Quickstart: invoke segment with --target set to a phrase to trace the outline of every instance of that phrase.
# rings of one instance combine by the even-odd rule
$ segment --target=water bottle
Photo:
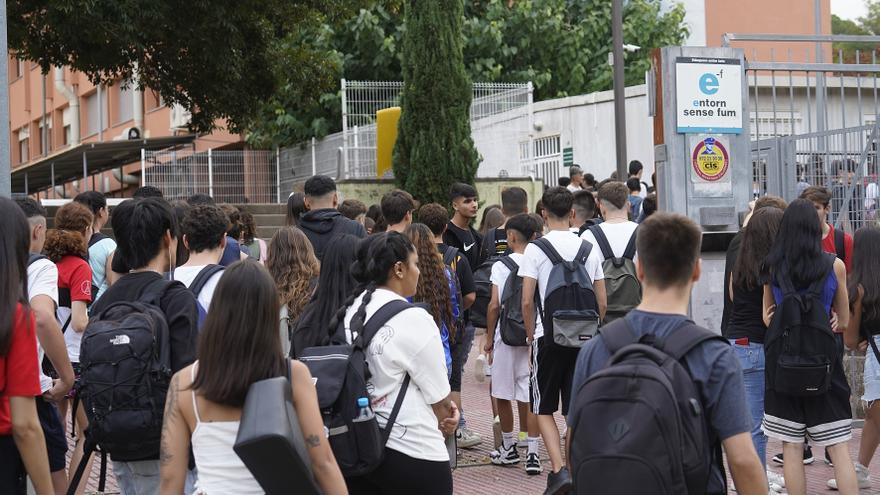
[[[365,397],[362,397],[357,400],[358,409],[358,413],[353,421],[356,422],[368,421],[374,419],[374,414],[370,406],[369,399]]]

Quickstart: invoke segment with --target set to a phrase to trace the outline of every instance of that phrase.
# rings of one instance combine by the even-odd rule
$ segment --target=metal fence
[[[343,150],[342,146],[343,138],[342,133],[336,133],[319,140],[314,138],[308,142],[285,148],[279,149],[279,169],[281,198],[285,198],[295,190],[297,184],[302,183],[310,177],[317,174],[339,177],[339,172]]]
[[[234,151],[209,150],[202,152],[195,152],[189,149],[168,151],[143,151],[141,164],[142,184],[160,188],[167,199],[183,199],[197,193],[211,195],[217,202],[242,203],[271,203],[280,202],[279,162],[277,154],[273,151],[256,150]]]

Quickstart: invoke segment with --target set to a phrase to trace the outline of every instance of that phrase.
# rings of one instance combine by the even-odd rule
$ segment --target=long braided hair
[[[446,273],[446,269],[430,229],[424,224],[415,223],[406,228],[406,235],[414,245],[418,256],[418,264],[421,274],[419,278],[414,301],[426,303],[430,306],[431,313],[438,327],[442,327],[444,323],[451,329],[454,322],[449,285]]]

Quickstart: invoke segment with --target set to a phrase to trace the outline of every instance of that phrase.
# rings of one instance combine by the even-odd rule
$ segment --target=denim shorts
[[[459,333],[450,345],[450,351],[452,359],[452,364],[450,376],[450,387],[452,392],[460,392],[462,385],[462,373],[474,340],[475,329],[472,325],[468,323],[463,332]]]
[[[869,403],[874,401],[880,399],[880,365],[874,352],[872,346],[869,345],[866,353],[863,378],[864,380],[864,394],[861,399]],[[874,341],[878,346],[880,350],[880,335],[873,336]]]

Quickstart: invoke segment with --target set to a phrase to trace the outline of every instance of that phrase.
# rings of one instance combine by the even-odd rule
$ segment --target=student
[[[29,245],[28,221],[17,205],[9,199],[0,198],[0,263],[0,363],[0,461],[0,493],[22,495],[27,492],[27,478],[29,476],[38,495],[50,495],[54,493],[46,446],[35,402],[41,391],[38,364],[35,358],[37,354],[37,338],[34,326],[34,317],[28,306],[27,283],[27,268]]]
[[[597,182],[594,175],[590,173],[584,174],[583,187],[585,191],[594,192],[597,188]]]
[[[630,218],[635,221],[639,218],[642,210],[642,206],[643,198],[639,195],[641,190],[642,184],[637,178],[631,178],[626,181],[626,187],[628,188],[629,194],[628,200],[630,207]]]
[[[307,211],[308,211],[305,205],[305,197],[304,193],[297,192],[290,195],[287,202],[285,226],[296,226],[298,227],[301,220],[301,216]]]
[[[357,222],[344,217],[336,209],[338,205],[338,198],[335,181],[329,177],[321,175],[316,175],[307,180],[304,185],[305,205],[308,210],[300,219],[300,227],[312,243],[315,253],[320,262],[323,258],[324,253],[333,238],[340,234],[350,234],[360,239],[367,235],[364,226]]]
[[[644,170],[643,164],[637,160],[633,160],[629,163],[628,170],[628,178],[635,178],[639,180],[640,184],[640,189],[639,196],[642,198],[646,197],[648,193],[648,187],[646,183],[641,180]]]
[[[576,229],[579,236],[583,234],[589,227],[602,223],[602,219],[599,214],[596,197],[593,192],[584,190],[585,191],[579,191],[573,194],[573,217],[571,223],[572,230]]]
[[[639,257],[637,261],[639,278],[645,291],[640,306],[625,317],[634,336],[651,335],[657,338],[667,338],[686,323],[691,323],[687,315],[693,283],[700,278],[701,268],[699,257],[702,231],[689,219],[678,214],[656,213],[640,227],[637,242]],[[767,482],[750,437],[749,417],[746,409],[742,378],[737,359],[731,347],[717,340],[709,340],[700,344],[684,356],[683,360],[696,386],[709,428],[709,436],[721,442],[738,494],[767,494]],[[604,337],[589,340],[578,357],[573,387],[577,391],[592,376],[605,368],[611,356]],[[725,474],[713,462],[709,485],[704,493],[727,493],[723,482]],[[577,441],[578,433],[572,427],[584,411],[572,410],[568,417],[568,446]],[[589,484],[593,480],[578,480]],[[615,326],[618,331],[627,327]]]
[[[777,235],[784,211],[774,207],[764,207],[753,214],[747,226],[743,230],[742,247],[727,283],[730,300],[731,311],[725,335],[733,347],[742,368],[747,405],[752,417],[751,437],[759,458],[766,469],[766,450],[767,438],[761,429],[764,410],[765,370],[764,343],[766,328],[763,318],[763,288],[761,268]],[[769,483],[783,487],[784,483],[777,473],[767,470]]]
[[[155,198],[164,199],[164,194],[162,190],[154,186],[142,186],[137,188],[133,194],[133,199]]]
[[[358,222],[363,225],[366,217],[367,208],[363,202],[355,199],[347,199],[341,202],[337,210],[345,217]]]
[[[37,411],[46,441],[50,470],[55,493],[61,495],[67,491],[66,454],[68,448],[64,425],[56,404],[62,401],[73,386],[75,377],[61,329],[55,314],[58,303],[58,270],[55,264],[46,257],[39,255],[43,250],[46,238],[46,210],[36,201],[30,197],[15,200],[28,220],[30,232],[30,257],[27,268],[27,287],[30,307],[34,314],[37,338],[37,364],[42,363],[45,354],[59,378],[54,380],[49,377],[40,368],[39,375],[41,394],[35,397]]]
[[[412,223],[415,204],[411,195],[407,192],[399,189],[395,189],[382,196],[381,204],[382,214],[388,225],[388,231],[394,231],[400,233],[404,233],[408,226]]]
[[[497,229],[504,224],[506,217],[503,213],[500,206],[496,204],[497,205],[491,205],[484,208],[480,224],[479,231],[480,235],[485,239],[487,232]]]
[[[233,450],[245,400],[250,385],[257,381],[287,374],[289,369],[293,401],[302,433],[307,442],[311,468],[318,486],[326,494],[346,494],[345,483],[325,436],[315,388],[310,373],[304,365],[283,357],[277,335],[278,301],[272,279],[261,265],[251,260],[232,264],[219,284],[216,293],[218,303],[210,313],[199,338],[199,360],[176,373],[169,387],[161,444],[161,493],[181,493],[184,488],[191,446],[198,476],[195,487],[201,493],[263,494],[263,490]],[[246,312],[240,311],[241,307],[251,308]]]
[[[422,303],[426,305],[428,310],[440,330],[441,339],[444,349],[447,372],[451,375],[452,361],[450,350],[450,337],[456,338],[449,332],[457,330],[456,321],[453,310],[453,299],[451,295],[456,286],[455,275],[450,268],[444,265],[441,255],[437,252],[434,237],[429,228],[423,224],[411,224],[406,230],[405,234],[415,247],[418,258],[418,266],[420,275],[415,294],[410,302]],[[456,311],[462,311],[456,307]]]
[[[372,204],[367,210],[365,218],[373,221],[374,223],[370,234],[380,233],[385,232],[387,228],[387,224],[382,214],[381,208],[379,204]],[[365,224],[366,226],[366,219]]]
[[[249,258],[249,251],[240,244],[242,224],[241,223],[241,212],[237,207],[225,203],[218,205],[227,218],[226,246],[218,263],[223,266],[229,266],[235,262]]]
[[[849,401],[850,389],[843,371],[841,345],[831,366],[830,383],[826,392],[820,395],[808,397],[788,395],[769,387],[765,392],[765,410],[762,427],[767,437],[783,441],[784,467],[786,489],[793,494],[806,494],[805,477],[803,465],[803,441],[809,437],[814,445],[825,446],[834,466],[837,481],[841,492],[854,494],[858,491],[854,467],[847,451],[847,443],[851,436],[852,415]],[[805,199],[798,199],[791,203],[785,211],[777,236],[764,265],[769,281],[764,287],[764,323],[770,327],[776,306],[783,301],[782,281],[788,280],[796,291],[804,292],[818,283],[822,284],[820,300],[830,321],[832,308],[837,315],[837,328],[845,333],[849,323],[849,307],[846,284],[846,268],[842,260],[834,259],[831,264],[827,258],[832,255],[823,252],[821,236],[822,228],[813,203]],[[766,351],[768,363],[772,360],[768,347]]]
[[[459,336],[455,336],[449,345],[452,356],[452,370],[450,379],[453,401],[458,404],[461,411],[461,419],[459,428],[456,434],[458,446],[464,448],[470,448],[482,443],[482,437],[467,427],[461,396],[462,375],[472,346],[475,333],[474,326],[466,324]],[[443,240],[450,225],[447,208],[435,203],[423,205],[419,211],[419,218],[432,232],[440,254],[444,255],[451,249]],[[474,303],[476,295],[473,273],[467,256],[459,250],[452,257],[452,263],[448,265],[457,274],[459,290],[462,296],[460,307],[467,311]],[[463,318],[467,318],[466,311]]]
[[[866,349],[865,364],[863,376],[864,384],[864,394],[861,398],[868,406],[860,443],[855,470],[859,489],[866,489],[871,487],[868,467],[877,448],[880,434],[880,376],[880,316],[880,282],[876,275],[880,272],[880,258],[876,255],[880,247],[880,229],[876,226],[861,227],[855,234],[852,271],[848,279],[848,291],[851,314],[850,322],[845,333],[846,346],[851,349]],[[827,484],[828,488],[838,490],[837,479],[830,479]]]
[[[267,251],[267,246],[264,240],[257,237],[258,233],[257,226],[253,214],[246,211],[242,211],[241,216],[241,222],[242,226],[241,233],[241,245],[248,250],[250,258],[254,259],[264,265]]]
[[[570,192],[575,193],[579,191],[584,190],[584,176],[583,171],[580,166],[574,164],[569,169],[569,173],[570,183],[566,187]]]
[[[467,260],[471,267],[478,267],[481,263],[482,237],[471,225],[478,213],[478,195],[476,189],[471,185],[460,183],[454,183],[450,190],[450,199],[454,213],[443,236],[443,242],[447,245],[457,248]]]
[[[219,207],[212,205],[199,205],[191,208],[183,219],[180,225],[180,230],[182,234],[182,241],[189,253],[189,257],[186,263],[173,269],[172,279],[180,281],[187,287],[191,287],[202,272],[218,265],[226,247],[226,240],[227,217]],[[219,269],[204,282],[196,297],[205,313],[209,310],[215,289],[225,271]]]
[[[92,227],[92,234],[88,242],[88,261],[92,271],[93,281],[93,301],[96,301],[109,286],[108,274],[112,272],[111,264],[112,254],[116,248],[116,241],[100,232],[109,220],[109,212],[106,199],[103,193],[96,191],[87,191],[77,195],[73,201],[83,204],[91,210],[94,219]]]
[[[516,437],[513,428],[513,414],[512,401],[516,401],[520,405],[519,410],[520,432],[529,431],[527,442],[528,447],[525,468],[528,475],[537,475],[543,471],[538,455],[538,437],[537,418],[528,411],[529,396],[529,367],[530,347],[526,346],[516,347],[507,345],[502,341],[498,327],[501,302],[506,296],[504,291],[509,277],[517,276],[504,262],[499,260],[492,266],[492,294],[487,317],[488,326],[486,343],[483,348],[484,352],[493,356],[493,364],[491,395],[497,402],[497,408],[502,434],[502,445],[490,454],[491,463],[498,465],[508,465],[518,463],[520,459]],[[508,257],[517,267],[521,260],[526,247],[537,235],[535,222],[524,212],[506,220],[506,238],[512,252]]]
[[[629,202],[632,198],[629,187],[620,182],[609,182],[601,187],[598,192],[598,206],[604,221],[597,226],[606,236],[615,257],[622,257],[630,240],[638,227],[637,223],[629,220]],[[582,233],[581,238],[589,242],[595,249],[599,249],[594,233],[588,229]]]
[[[178,227],[173,212],[166,201],[155,198],[126,201],[115,208],[111,222],[118,245],[117,249],[132,269],[131,273],[124,275],[104,293],[102,297],[92,308],[93,314],[97,315],[114,303],[138,301],[144,293],[164,279],[164,275],[175,267],[178,238]],[[159,307],[165,317],[168,327],[171,371],[176,372],[195,361],[198,314],[195,296],[180,282],[167,282],[164,291],[159,299]],[[145,452],[136,457],[113,455],[113,469],[122,494],[159,493],[159,452]]]
[[[295,227],[287,227],[279,230],[272,238],[267,255],[266,266],[276,285],[281,307],[279,315],[281,322],[280,329],[282,333],[282,350],[285,356],[289,355],[291,342],[291,330],[314,293],[320,272],[320,266],[310,243],[301,230]]]
[[[364,476],[346,479],[352,494],[381,494],[418,493],[426,495],[451,495],[453,490],[448,451],[443,437],[453,434],[459,420],[458,411],[450,393],[439,330],[430,315],[421,308],[409,308],[392,317],[371,341],[366,357],[372,376],[368,383],[373,410],[381,427],[385,427],[386,420],[399,393],[405,376],[410,375],[411,384],[406,391],[405,405],[401,409],[386,444],[384,461],[376,470]],[[367,286],[358,296],[349,298],[331,323],[344,322],[346,336],[350,340],[357,336],[372,316],[388,302],[412,297],[416,292],[419,276],[418,261],[414,246],[405,236],[395,232],[388,232],[371,240],[366,256],[359,260],[357,278]]]
[[[811,186],[805,190],[800,196],[801,199],[805,199],[813,203],[822,226],[821,239],[822,249],[828,253],[834,254],[844,262],[848,273],[852,268],[853,242],[852,236],[842,231],[836,230],[827,220],[828,213],[832,211],[830,206],[832,198],[831,194],[826,188],[818,186]]]
[[[657,194],[654,192],[650,192],[643,200],[641,204],[641,212],[638,216],[637,223],[641,223],[657,211]]]
[[[512,253],[507,244],[505,224],[503,222],[495,228],[486,230],[482,247],[481,257],[486,260],[498,256],[506,255]],[[506,220],[516,215],[523,213],[528,213],[528,198],[527,193],[523,188],[517,187],[509,187],[501,191],[501,212]]]
[[[356,259],[359,243],[366,242],[351,235],[342,234],[330,241],[320,266],[320,273],[314,295],[303,309],[299,318],[291,321],[292,331],[290,357],[298,358],[304,349],[310,347],[328,345],[331,336],[335,329],[330,327],[330,321],[342,304],[354,291],[357,284],[352,275],[351,268]]]
[[[561,395],[563,416],[568,413],[575,363],[579,349],[562,347],[544,338],[543,325],[544,314],[538,315],[534,296],[539,295],[543,309],[550,275],[553,265],[545,253],[535,244],[528,244],[519,265],[519,276],[523,278],[522,299],[523,318],[528,338],[533,343],[533,413],[538,414],[538,424],[552,464],[552,471],[548,478],[546,493],[562,493],[571,486],[571,477],[564,464],[559,438],[559,430],[552,415],[558,410]],[[569,232],[573,195],[564,188],[549,188],[542,197],[544,220],[549,231],[542,237],[547,240],[564,260],[573,261],[585,242]],[[605,284],[600,250],[592,245],[589,255],[584,265],[593,284],[599,320],[604,319],[606,304]]]

